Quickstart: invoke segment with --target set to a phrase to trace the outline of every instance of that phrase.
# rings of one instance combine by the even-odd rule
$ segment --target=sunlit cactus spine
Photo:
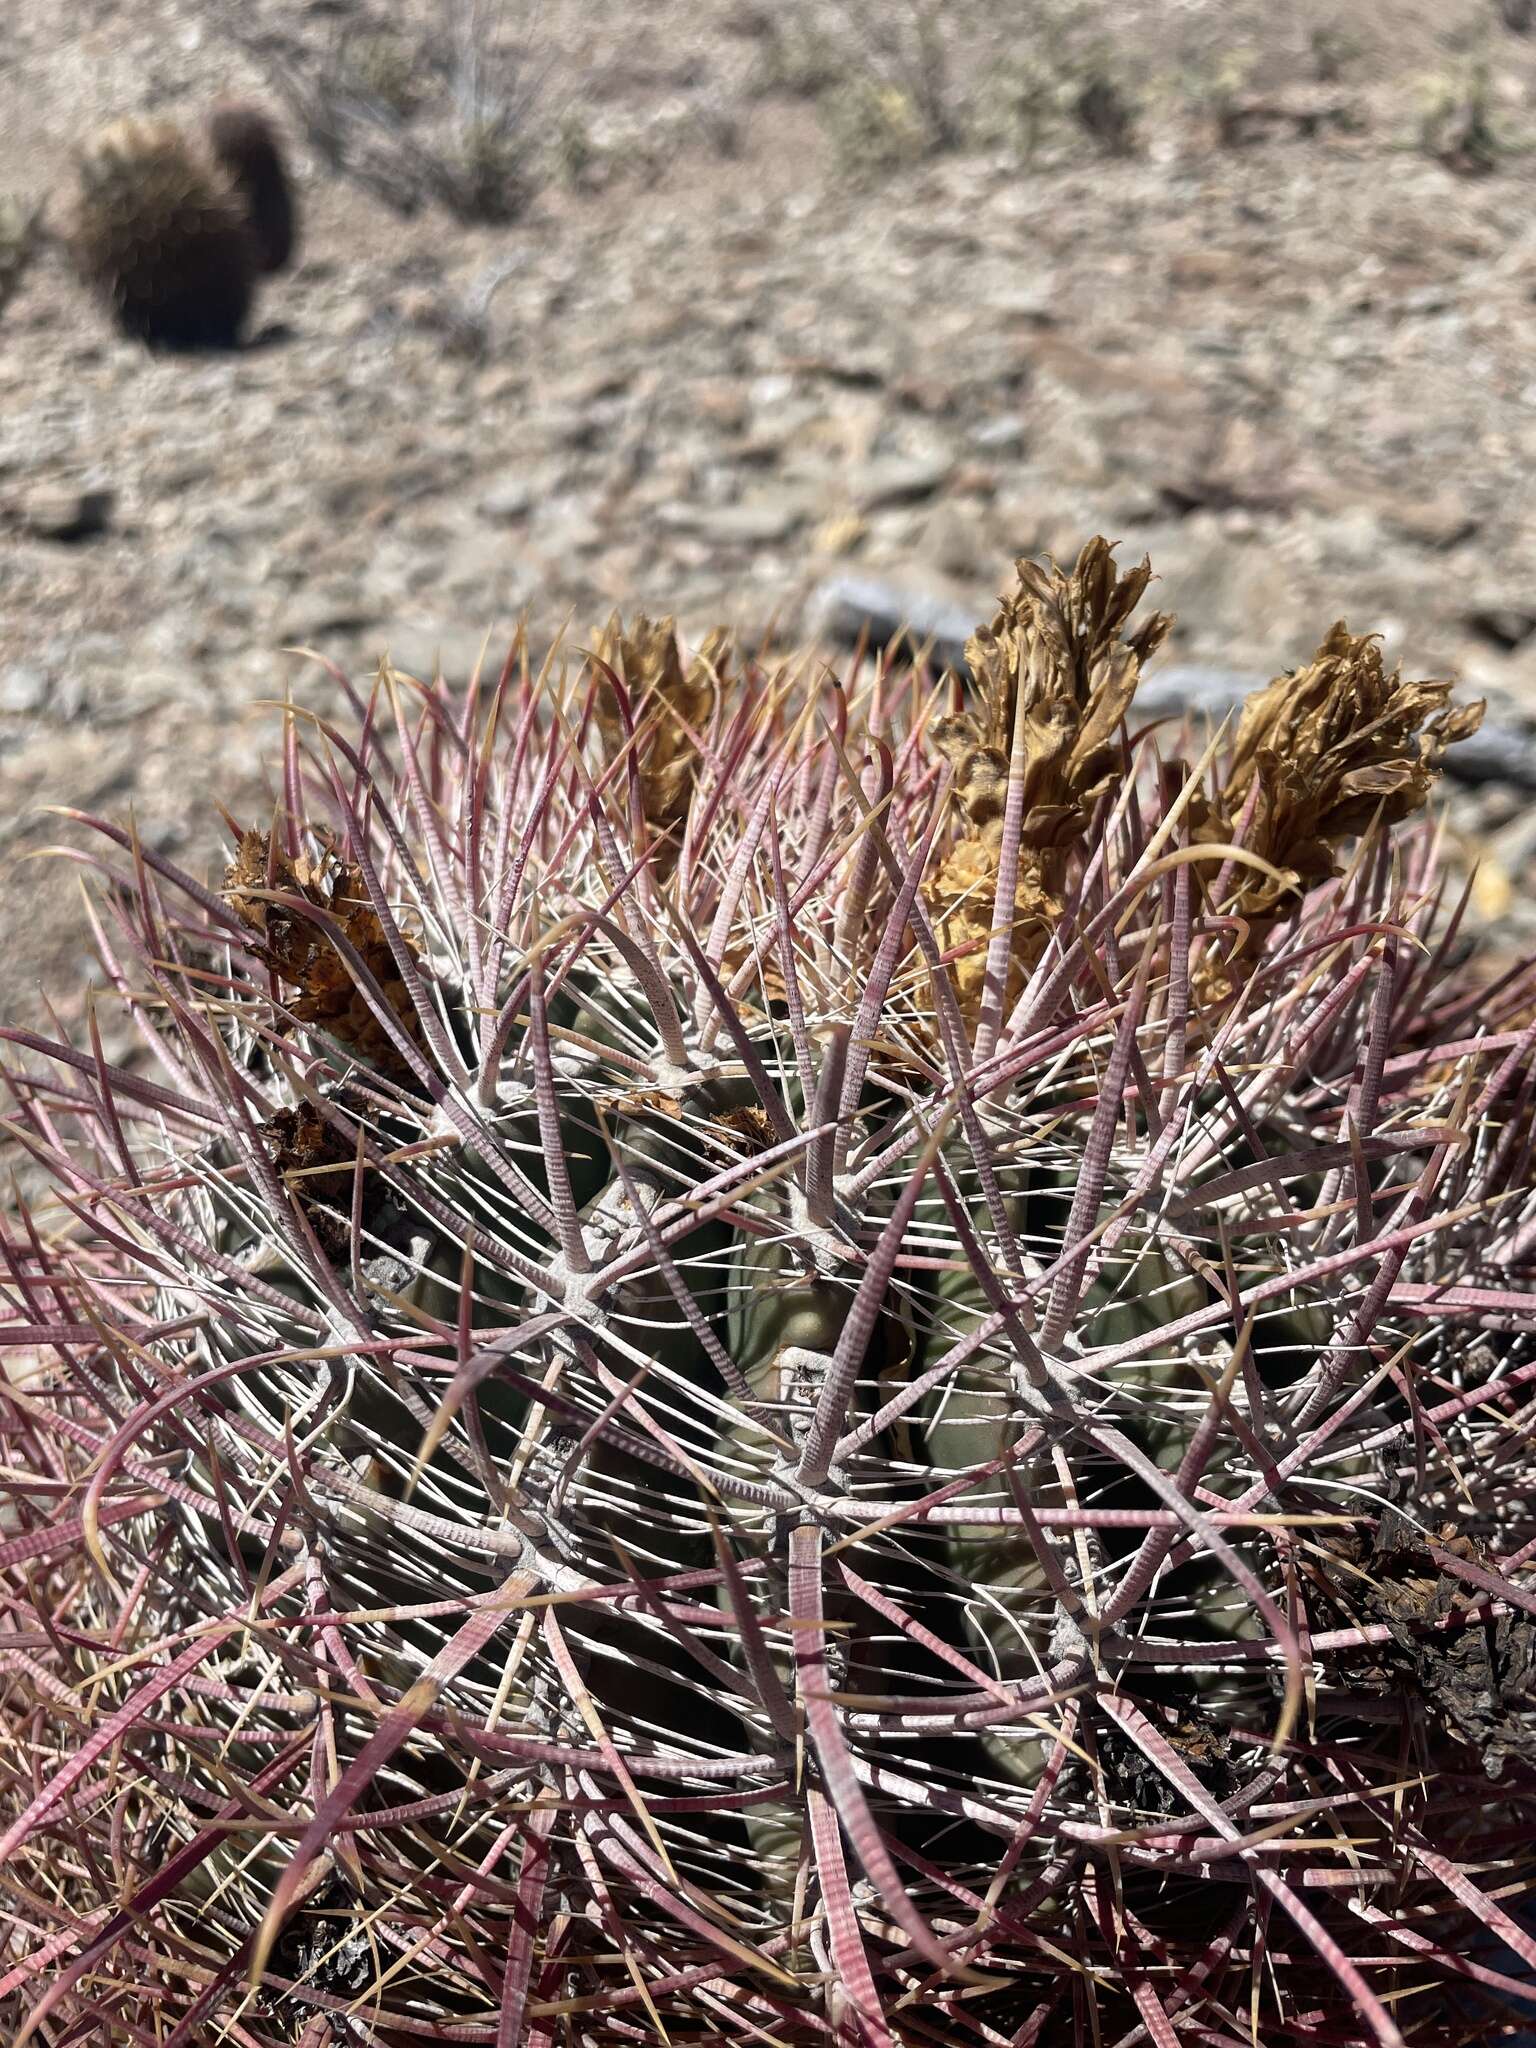
[[[10,1030],[9,1127],[36,1198],[4,1231],[5,1452],[0,2002],[14,2042],[621,2044],[1471,2043],[1497,2038],[1533,1956],[1520,1905],[1536,1783],[1531,1509],[1536,971],[1478,966],[1422,812],[1444,749],[1477,722],[1344,631],[1213,735],[1138,723],[1134,688],[1167,623],[1135,616],[1148,579],[1093,542],[1070,571],[1026,563],[960,678],[749,661],[721,634],[690,655],[645,621],[535,675],[523,651],[461,692],[384,672],[366,694],[333,672],[331,714],[288,713],[268,817],[241,830],[224,876],[202,883],[116,825],[92,821],[102,986],[76,1043]]]

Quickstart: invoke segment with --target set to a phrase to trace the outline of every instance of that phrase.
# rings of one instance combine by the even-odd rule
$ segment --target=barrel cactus
[[[279,273],[293,261],[298,238],[297,204],[292,182],[278,136],[267,114],[260,108],[240,101],[218,104],[207,117],[206,134],[210,152],[227,175],[241,201],[259,273]]]
[[[240,340],[252,307],[258,276],[289,261],[295,234],[293,196],[276,137],[264,116],[252,108],[233,106],[216,110],[203,136],[189,135],[168,120],[118,120],[93,138],[80,154],[78,183],[62,225],[62,236],[79,277],[97,294],[123,333],[153,346],[174,349],[234,347]]]
[[[119,825],[91,820],[101,986],[77,1042],[8,1030],[9,1126],[32,1197],[5,1228],[0,1320],[4,1383],[0,2004],[15,2042],[978,2044],[1490,2041],[1534,1954],[1519,1904],[1536,1777],[1531,1523],[1536,969],[1479,966],[1422,812],[1444,750],[1477,720],[1342,629],[1215,734],[1137,725],[1135,686],[1168,621],[1136,617],[1149,578],[1094,541],[1070,569],[1025,563],[958,680],[887,665],[769,667],[642,620],[535,674],[523,649],[461,691],[383,670],[367,691],[332,670],[333,715],[287,710],[269,814],[237,828],[223,878],[199,881]]]

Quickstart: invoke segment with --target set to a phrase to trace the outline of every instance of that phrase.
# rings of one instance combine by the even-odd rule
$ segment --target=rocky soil
[[[779,7],[508,2],[499,25],[537,59],[540,191],[511,227],[461,227],[432,209],[403,221],[292,139],[306,209],[304,261],[267,292],[254,345],[228,358],[159,359],[115,338],[50,254],[0,323],[0,989],[8,1016],[79,1015],[88,966],[74,867],[24,858],[64,835],[45,803],[133,814],[143,836],[195,866],[213,857],[214,799],[255,804],[274,725],[255,700],[335,695],[300,645],[367,673],[379,659],[460,677],[527,612],[535,640],[636,607],[799,637],[821,581],[852,572],[986,612],[1017,552],[1072,549],[1097,530],[1151,554],[1181,625],[1172,658],[1268,673],[1305,657],[1334,617],[1380,632],[1410,668],[1497,694],[1509,718],[1536,713],[1536,158],[1536,38],[1506,29],[1492,1],[1083,0],[1065,67],[1103,55],[1141,108],[1135,153],[1116,158],[1068,121],[1026,157],[1013,116],[1040,9],[952,0],[942,15],[962,148],[858,177],[791,59],[808,46],[856,82],[880,60],[855,0],[787,0]],[[196,114],[216,92],[271,90],[243,35],[281,32],[316,66],[358,9],[344,0],[245,0],[237,15],[189,0],[9,0],[0,23],[0,192],[58,192],[77,137],[120,110]],[[1458,803],[1457,827],[1497,838],[1485,911],[1520,918],[1536,813],[1499,779]],[[1492,168],[1427,154],[1421,132],[1429,96],[1462,94],[1486,62]]]

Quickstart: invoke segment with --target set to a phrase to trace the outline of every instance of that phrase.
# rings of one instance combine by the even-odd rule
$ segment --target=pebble
[[[429,682],[439,671],[456,686],[463,687],[479,664],[484,674],[495,677],[510,637],[509,630],[466,630],[456,624],[439,627],[405,627],[380,638],[379,652],[386,652],[395,671]],[[508,629],[513,621],[503,622]]]
[[[1511,650],[1521,648],[1536,629],[1536,612],[1517,602],[1491,600],[1475,606],[1465,614],[1465,621],[1472,629],[1497,646]]]
[[[810,515],[810,505],[803,496],[776,493],[759,498],[745,500],[733,505],[710,505],[683,501],[662,507],[658,515],[662,524],[676,531],[702,535],[729,546],[769,545],[786,540],[804,524]]]
[[[116,500],[114,491],[106,487],[85,487],[63,484],[41,484],[28,491],[17,509],[17,523],[22,531],[34,537],[71,543],[97,536],[105,531],[111,522]]]
[[[954,464],[946,457],[886,457],[876,459],[855,469],[849,480],[849,496],[857,507],[865,512],[923,501],[939,492],[949,479]]]
[[[972,429],[969,438],[973,446],[990,454],[1022,453],[1026,442],[1026,423],[1022,414],[1011,413],[996,416],[983,421]]]
[[[532,483],[525,479],[516,478],[508,480],[490,489],[480,498],[477,508],[482,517],[496,524],[510,524],[521,520],[530,510],[534,502],[534,489]]]
[[[49,679],[43,670],[26,663],[14,663],[0,671],[0,712],[15,715],[25,715],[40,712],[46,704],[51,687]]]

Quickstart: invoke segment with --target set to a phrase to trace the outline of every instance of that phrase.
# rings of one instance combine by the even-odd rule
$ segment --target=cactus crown
[[[288,711],[272,822],[241,830],[221,888],[98,820],[102,972],[155,1066],[12,1030],[11,1129],[53,1192],[5,1238],[0,1357],[9,1357],[4,1664],[13,1700],[0,1846],[16,1898],[0,1978],[24,2040],[105,2024],[128,2039],[515,2043],[1229,2041],[1405,2042],[1486,2039],[1487,2007],[1520,1988],[1500,1956],[1465,1962],[1471,1932],[1530,1947],[1502,1899],[1528,1832],[1536,1733],[1515,1678],[1534,1654],[1520,1500],[1529,1479],[1533,971],[1472,984],[1421,806],[1444,746],[1476,721],[1336,627],[1313,665],[1254,700],[1234,738],[1136,727],[1134,686],[1168,622],[1134,618],[1149,577],[1092,542],[1070,571],[1030,565],[971,649],[969,689],[897,670],[765,669],[718,635],[686,659],[669,624],[614,625],[585,660],[532,673],[523,650],[461,694],[384,671],[366,697],[336,673],[337,718]]]

